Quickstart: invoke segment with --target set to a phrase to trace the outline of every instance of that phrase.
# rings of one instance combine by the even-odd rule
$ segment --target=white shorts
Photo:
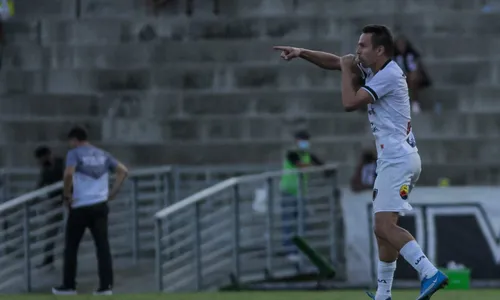
[[[415,185],[421,173],[421,160],[417,152],[395,159],[377,159],[377,176],[374,183],[373,196],[373,212],[394,212],[403,213],[412,210],[412,206],[408,203],[410,193]]]

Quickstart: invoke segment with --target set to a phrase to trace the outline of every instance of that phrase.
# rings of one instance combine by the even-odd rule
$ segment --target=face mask
[[[298,141],[298,148],[301,149],[307,149],[311,146],[310,145],[309,141],[305,140],[300,140],[302,141]]]

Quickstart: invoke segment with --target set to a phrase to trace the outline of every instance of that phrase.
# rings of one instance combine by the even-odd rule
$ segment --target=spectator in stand
[[[54,156],[50,148],[46,146],[40,146],[35,150],[34,155],[40,167],[40,173],[37,185],[37,189],[62,181],[64,170],[64,162],[62,158],[57,156]],[[55,191],[47,195],[48,210],[57,211],[57,213],[51,215],[46,221],[48,226],[52,226],[52,229],[48,230],[45,238],[48,240],[44,247],[44,257],[42,263],[37,267],[42,267],[52,265],[54,261],[54,255],[55,239],[59,232],[59,226],[55,226],[53,225],[63,221],[63,213],[60,208],[62,203],[62,191]],[[59,198],[58,201],[54,201],[53,198]]]
[[[395,42],[395,60],[405,73],[407,77],[408,86],[412,103],[412,112],[416,114],[420,113],[421,109],[419,95],[419,91],[424,88],[428,87],[432,84],[421,60],[421,56],[419,53],[406,37],[400,35]]]
[[[376,164],[377,158],[375,153],[370,149],[368,149],[363,151],[360,161],[356,168],[355,173],[351,179],[351,190],[354,192],[360,192],[373,189],[374,183],[376,176]]]

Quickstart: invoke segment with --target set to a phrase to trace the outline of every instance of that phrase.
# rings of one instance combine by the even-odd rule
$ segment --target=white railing
[[[185,291],[215,289],[232,283],[236,284],[278,276],[294,275],[298,272],[312,271],[312,266],[301,256],[296,256],[294,246],[290,244],[290,238],[296,234],[303,237],[319,252],[330,259],[341,273],[344,265],[342,223],[339,192],[337,194],[337,165],[332,164],[319,167],[313,167],[295,171],[280,171],[230,178],[199,192],[163,209],[155,214],[156,256],[156,271],[158,290],[163,291]],[[287,194],[279,189],[278,182],[282,176],[295,174],[300,187],[295,195]]]
[[[40,174],[39,169],[31,168],[2,168],[0,171],[0,204],[8,200],[21,195],[36,188],[37,180]]]
[[[186,165],[172,166],[171,172],[173,189],[172,196],[174,202],[187,196],[228,178],[279,169],[279,165],[268,164],[264,165],[215,165],[193,166]],[[13,198],[33,191],[40,175],[40,170],[36,168],[4,168],[0,170],[0,203],[3,203]]]
[[[54,265],[59,265],[62,258],[65,210],[61,202],[62,181],[0,204],[0,266],[0,291],[19,291],[19,284],[23,284],[26,291],[30,291],[32,287],[32,276],[38,274],[37,278]],[[153,232],[154,222],[150,221],[154,212],[166,205],[172,195],[171,166],[133,170],[116,199],[110,202],[109,229],[110,242],[114,256],[129,256],[135,263],[143,252],[154,252],[154,239]],[[81,256],[90,258],[94,257],[93,244],[89,238],[84,238],[80,248]],[[53,256],[53,264],[44,264],[45,258]]]
[[[62,257],[64,211],[60,202],[61,182],[30,193],[39,177],[39,170],[31,168],[9,168],[0,170],[0,234],[0,260],[3,268],[0,272],[0,292],[10,291],[15,292],[26,290],[45,290],[54,283],[56,273],[48,266],[36,268],[43,260],[46,255],[54,255],[56,272]],[[231,177],[260,172],[278,167],[275,165],[219,165],[215,166],[168,166],[153,168],[143,168],[134,170],[126,182],[118,198],[111,203],[110,218],[110,232],[113,255],[125,258],[114,261],[118,267],[126,268],[130,262],[136,263],[141,257],[146,259],[154,257],[154,223],[150,217],[160,209],[188,195]],[[91,255],[94,251],[91,241],[84,238],[80,251],[80,260],[88,258],[83,264],[95,266],[95,259]],[[24,249],[24,240],[29,238],[29,249]],[[27,222],[30,226],[24,226],[24,215],[29,215]],[[91,278],[80,278],[86,282]],[[30,257],[24,255],[29,251]]]

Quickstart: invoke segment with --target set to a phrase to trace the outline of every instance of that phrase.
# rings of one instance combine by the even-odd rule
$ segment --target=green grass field
[[[357,300],[370,299],[361,291],[340,291],[318,292],[261,292],[209,293],[198,293],[194,294],[190,293],[182,294],[118,295],[97,298],[120,300]],[[496,300],[500,299],[500,290],[472,290],[468,291],[442,291],[435,295],[431,300],[469,300],[473,299],[488,300]],[[96,299],[96,297],[90,295],[68,296],[36,295],[6,295],[0,297],[0,299],[19,300],[43,300],[66,299],[82,300],[85,299]],[[394,300],[416,299],[418,291],[396,291],[393,295]]]

